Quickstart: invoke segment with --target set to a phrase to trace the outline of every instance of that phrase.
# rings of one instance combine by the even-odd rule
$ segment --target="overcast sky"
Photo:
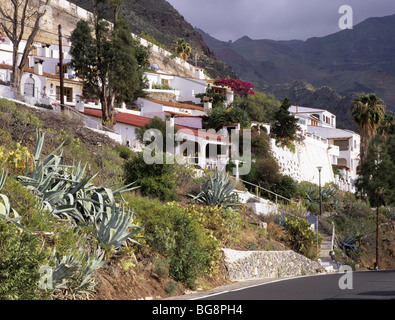
[[[350,5],[353,11],[353,21],[354,25],[370,17],[378,17],[395,14],[395,0],[166,0],[176,8],[193,27],[198,27],[212,36],[222,41],[235,40],[245,35],[253,39],[263,39],[286,40],[296,39],[303,40],[316,36],[324,36],[341,30],[338,23],[342,16],[339,12],[339,8],[343,5]]]

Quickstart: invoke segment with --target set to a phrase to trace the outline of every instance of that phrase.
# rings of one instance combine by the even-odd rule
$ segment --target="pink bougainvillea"
[[[223,87],[227,87],[232,88],[230,89],[241,97],[245,97],[250,94],[253,95],[255,94],[253,90],[251,89],[255,86],[250,83],[245,81],[229,78],[219,78],[221,79],[217,79],[214,83],[214,85],[219,85]]]

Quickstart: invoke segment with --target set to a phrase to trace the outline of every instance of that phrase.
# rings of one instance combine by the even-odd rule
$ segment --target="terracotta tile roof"
[[[151,101],[151,102],[159,104],[166,106],[174,107],[184,109],[188,109],[195,110],[204,111],[204,108],[196,105],[182,103],[176,102],[164,101],[153,99],[144,98],[143,100]]]
[[[147,124],[149,124],[152,119],[132,114],[126,113],[118,113],[116,116],[115,121],[121,123],[131,125],[137,127],[142,127],[146,125]],[[85,115],[101,118],[102,116],[102,112],[101,110],[91,109],[85,109],[84,112]]]
[[[137,127],[142,127],[149,123],[153,119],[127,113],[117,113],[115,120],[120,123],[126,124]],[[222,139],[226,139],[225,137],[220,135],[199,130],[194,128],[179,125],[175,125],[177,129],[183,131],[187,134],[191,132],[195,136],[201,137],[207,139],[221,141]],[[101,118],[102,116],[102,111],[94,109],[85,109],[83,114],[90,116]]]

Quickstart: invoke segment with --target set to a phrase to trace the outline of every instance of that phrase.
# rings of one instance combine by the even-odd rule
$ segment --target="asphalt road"
[[[223,291],[219,290],[213,293],[208,292],[188,297],[183,299],[204,300],[309,300],[395,300],[395,271],[386,271],[365,271],[341,273],[323,275],[288,278],[256,284],[250,283],[247,287],[243,286],[234,288],[230,287],[225,288]]]

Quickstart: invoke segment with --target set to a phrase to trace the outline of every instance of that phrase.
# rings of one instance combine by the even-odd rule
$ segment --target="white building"
[[[34,42],[28,60],[27,66],[21,78],[21,94],[25,96],[25,100],[32,104],[39,103],[50,104],[60,100],[60,79],[59,54],[58,45],[54,45]],[[83,83],[74,77],[74,72],[67,66],[71,59],[68,52],[70,47],[67,43],[64,47],[64,58],[63,63],[65,104],[74,105],[82,94]],[[12,69],[12,44],[7,37],[4,42],[0,42],[0,80],[6,83],[11,84],[13,80]],[[18,51],[18,61],[20,60],[26,41],[22,39]]]
[[[205,130],[175,124],[173,120],[170,119],[170,124],[178,129],[175,138],[177,144],[174,151],[175,155],[181,156],[187,161],[201,168],[215,168],[222,170],[228,162],[229,156],[229,141],[225,136],[215,133],[208,132]],[[114,131],[122,136],[122,143],[135,151],[143,151],[143,146],[137,137],[137,130],[142,127],[148,124],[152,119],[134,114],[129,112],[123,112],[120,110],[116,116],[116,123],[114,127]],[[83,114],[92,119],[96,119],[99,125],[101,123],[102,111],[93,109],[84,109]]]
[[[327,127],[336,128],[336,116],[328,111],[323,109],[310,108],[306,107],[296,106],[292,106],[287,110],[291,113],[294,114],[297,118],[306,120],[306,125],[311,126],[320,126]]]
[[[336,128],[336,116],[326,110],[322,109],[309,108],[297,106],[291,106],[288,111],[298,118],[298,123],[301,128],[301,131],[306,138],[304,143],[310,143],[311,139],[321,142],[327,150],[328,163],[329,163],[333,172],[332,177],[328,176],[327,178],[338,184],[342,190],[355,192],[355,184],[357,177],[357,171],[359,163],[360,143],[360,137],[356,132]],[[321,158],[326,159],[323,155]],[[310,156],[306,154],[304,157]],[[310,152],[310,149],[305,151]]]

